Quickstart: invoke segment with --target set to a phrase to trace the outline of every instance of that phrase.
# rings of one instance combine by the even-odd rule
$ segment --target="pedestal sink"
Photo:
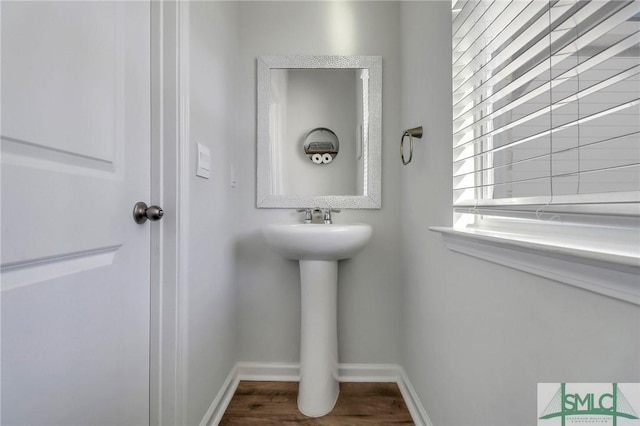
[[[337,285],[338,261],[356,255],[369,241],[372,231],[368,224],[271,224],[263,228],[263,236],[271,248],[284,257],[299,261],[301,281],[301,327],[300,380],[298,398],[298,409],[304,414],[311,417],[318,417],[328,414],[333,408],[337,400],[339,390],[337,348]]]

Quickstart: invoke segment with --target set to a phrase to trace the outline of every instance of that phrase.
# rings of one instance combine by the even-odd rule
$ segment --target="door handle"
[[[147,206],[143,201],[138,202],[134,205],[133,214],[134,221],[138,224],[144,224],[147,220],[154,221],[158,221],[163,217],[164,213],[163,209],[158,206]]]

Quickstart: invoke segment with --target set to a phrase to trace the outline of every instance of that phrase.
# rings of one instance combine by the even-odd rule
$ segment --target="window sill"
[[[451,250],[557,281],[621,300],[640,305],[640,260],[635,256],[606,253],[572,247],[559,246],[509,237],[476,230],[470,232],[446,227],[429,227],[430,230],[440,233],[446,246]]]

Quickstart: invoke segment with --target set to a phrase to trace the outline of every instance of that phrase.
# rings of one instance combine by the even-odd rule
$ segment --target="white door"
[[[1,265],[1,424],[6,425],[143,425],[149,423],[149,395],[150,227],[154,223],[135,224],[131,214],[136,201],[150,202],[150,6],[148,2],[53,2],[1,1]]]

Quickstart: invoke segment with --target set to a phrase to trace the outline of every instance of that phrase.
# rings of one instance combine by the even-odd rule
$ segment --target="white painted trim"
[[[418,426],[433,426],[433,425],[424,407],[404,370],[398,366],[400,375],[397,381],[398,386],[414,422]]]
[[[179,381],[185,371],[179,356],[183,332],[180,328],[180,299],[181,283],[185,283],[184,273],[186,266],[184,257],[186,240],[181,233],[185,226],[179,223],[185,208],[180,195],[186,190],[180,176],[180,171],[185,160],[180,156],[180,106],[176,99],[180,99],[179,73],[180,69],[180,6],[178,2],[151,2],[151,18],[152,148],[152,203],[162,206],[166,213],[162,221],[152,228],[151,240],[152,248],[152,277],[151,300],[149,415],[150,424],[159,426],[180,424],[182,392]]]
[[[239,380],[256,381],[300,381],[299,363],[262,363],[240,362],[236,364]]]
[[[241,380],[258,381],[299,381],[299,363],[265,363],[239,362],[234,366],[201,422],[199,426],[214,426],[219,423],[238,385]],[[339,382],[392,382],[397,384],[403,397],[414,422],[418,426],[433,426],[422,404],[402,367],[395,364],[339,364]]]
[[[2,209],[2,198],[0,195],[0,224],[5,223],[2,220],[2,214],[1,212],[5,209]],[[1,17],[2,19],[2,10],[3,6],[0,2],[0,22],[2,22]],[[2,252],[2,244],[0,244],[0,259],[3,259]],[[0,420],[2,417],[2,408],[0,403]],[[0,135],[2,132],[2,124],[0,118]],[[0,388],[0,402],[2,399],[2,392]],[[2,325],[1,314],[0,317],[0,330]],[[0,352],[1,354],[2,344],[0,338]],[[0,365],[0,378],[2,375],[2,369]],[[2,72],[0,68],[0,82],[1,80]],[[0,152],[0,160],[2,160],[2,155]],[[1,292],[0,293],[0,302],[2,297]],[[0,287],[1,285],[1,276],[0,278]],[[0,113],[1,111],[1,105],[0,107]],[[1,118],[1,112],[0,115]]]
[[[338,369],[339,381],[344,382],[398,382],[401,376],[401,369],[398,365],[392,364],[339,364]]]
[[[462,232],[449,228],[432,227],[431,230],[441,233],[445,244],[451,250],[540,276],[634,304],[640,305],[640,265],[634,266],[612,262],[605,258],[585,257],[579,250],[561,249],[501,238]]]
[[[162,329],[162,295],[165,278],[163,267],[166,253],[164,247],[168,240],[164,238],[164,223],[160,222],[159,226],[150,228],[151,257],[150,262],[150,309],[149,344],[149,425],[160,425],[162,416],[161,410],[162,390],[164,379],[164,373],[161,367],[163,334]],[[156,2],[150,2],[150,88],[151,172],[151,190],[150,197],[151,204],[156,204],[168,208],[163,201],[164,188],[163,173],[163,152],[165,143],[164,128],[162,124],[163,116],[164,87],[163,80],[163,27],[162,22],[164,4]]]
[[[189,271],[189,210],[190,202],[189,191],[191,178],[189,169],[190,149],[190,55],[190,2],[181,0],[178,4],[177,56],[178,60],[178,148],[178,204],[176,212],[177,216],[178,247],[177,251],[178,263],[177,308],[176,387],[176,414],[177,424],[188,425],[187,413],[188,381],[188,297]]]
[[[201,422],[199,426],[209,426],[218,425],[222,418],[230,402],[241,379],[239,377],[238,371],[239,369],[237,364],[232,369]]]

